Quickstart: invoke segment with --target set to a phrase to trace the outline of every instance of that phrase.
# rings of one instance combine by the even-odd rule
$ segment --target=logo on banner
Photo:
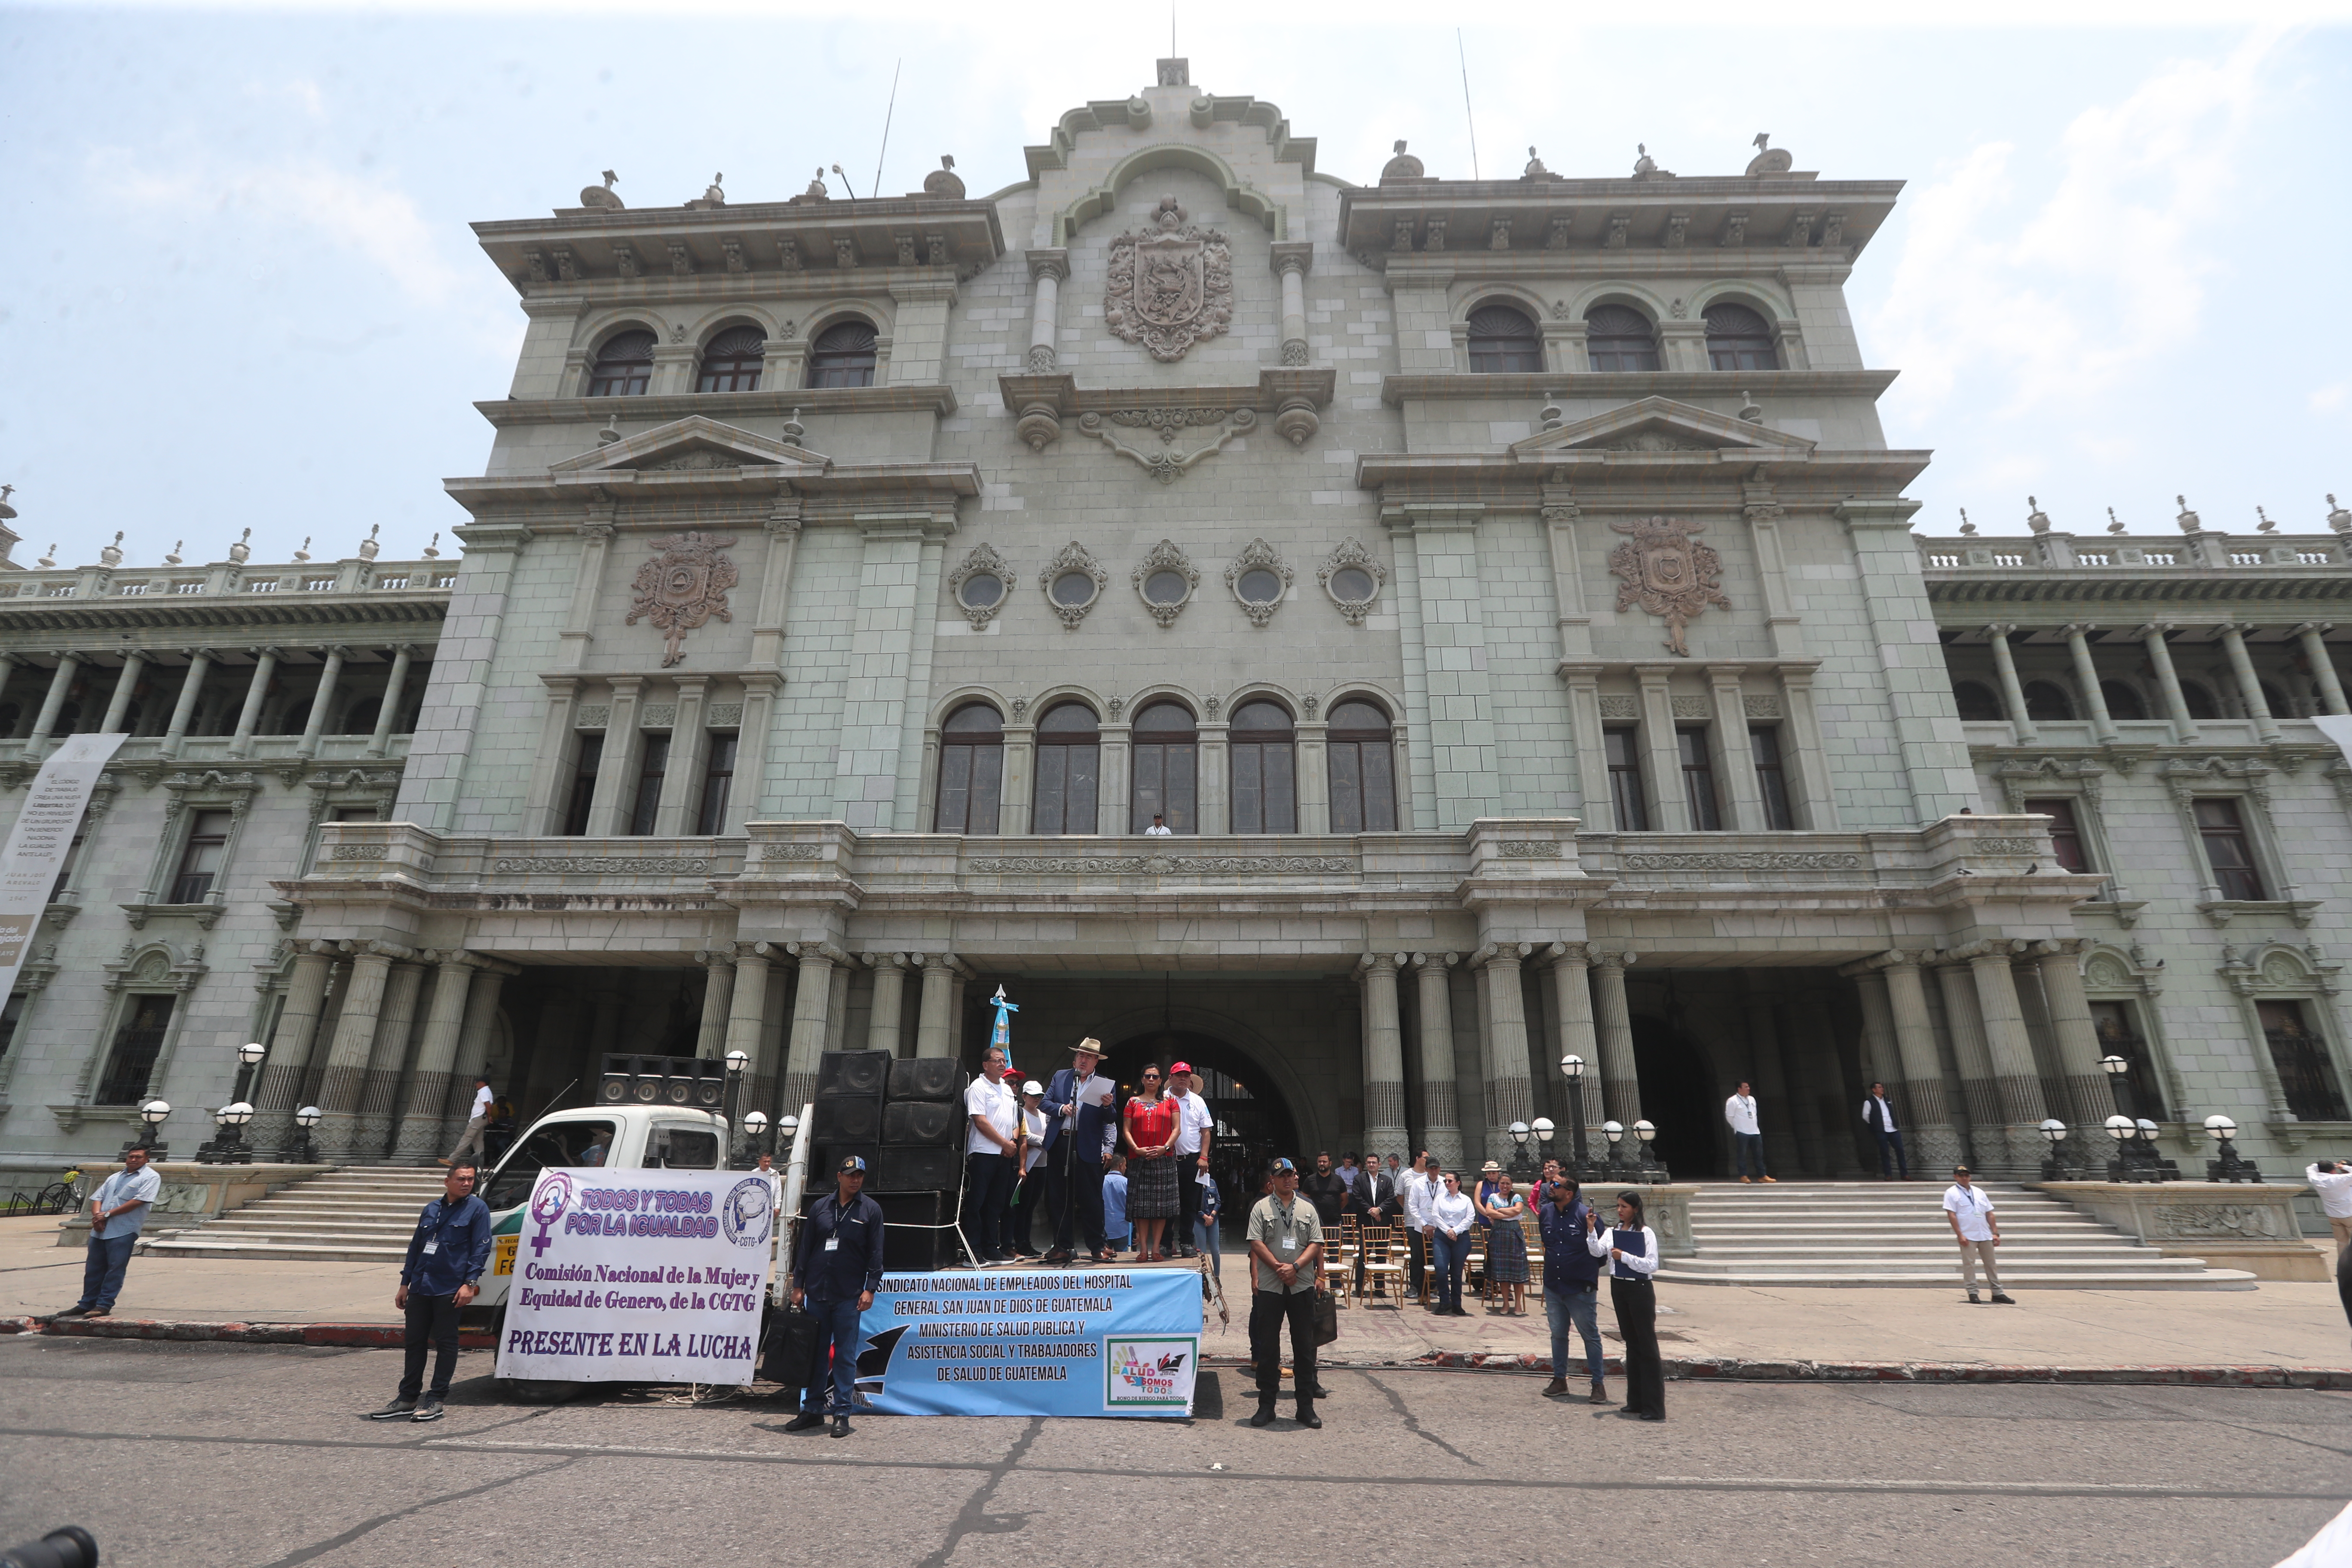
[[[1104,1341],[1107,1380],[1105,1409],[1189,1406],[1192,1392],[1198,1341],[1196,1336],[1110,1336]]]
[[[539,1234],[531,1242],[535,1257],[543,1256],[551,1242],[549,1232],[558,1222],[573,1201],[574,1192],[572,1179],[564,1173],[558,1171],[544,1175],[531,1200],[529,1213],[539,1226]]]
[[[764,1246],[770,1238],[773,1222],[773,1192],[767,1181],[753,1176],[737,1184],[728,1194],[722,1208],[721,1224],[728,1239],[738,1247],[749,1247]]]
[[[898,1342],[908,1331],[907,1326],[898,1326],[873,1336],[857,1356],[854,1394],[857,1399],[869,1403],[881,1398],[890,1361]]]

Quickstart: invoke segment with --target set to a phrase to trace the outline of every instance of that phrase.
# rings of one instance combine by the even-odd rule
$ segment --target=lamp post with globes
[[[1526,1121],[1515,1121],[1509,1125],[1509,1136],[1514,1143],[1507,1169],[1514,1181],[1524,1182],[1536,1173],[1528,1150],[1533,1131]]]
[[[295,1128],[288,1150],[288,1161],[296,1163],[318,1163],[316,1150],[312,1139],[312,1131],[323,1116],[322,1110],[317,1105],[306,1105],[298,1110],[294,1116]]]
[[[721,1115],[727,1130],[730,1170],[746,1168],[739,1150],[741,1145],[740,1120],[737,1108],[749,1056],[743,1050],[738,1049],[728,1052],[724,1057],[725,1079]]]
[[[2215,1142],[2217,1158],[2207,1162],[2207,1180],[2214,1182],[2261,1184],[2263,1178],[2254,1163],[2241,1157],[2235,1150],[2233,1141],[2236,1124],[2232,1119],[2222,1113],[2207,1117],[2203,1124],[2208,1135]]]
[[[755,1166],[758,1156],[764,1152],[764,1138],[769,1123],[768,1118],[761,1111],[751,1110],[743,1117],[743,1127],[746,1142],[746,1158]]]
[[[1602,1179],[1612,1182],[1632,1182],[1638,1176],[1639,1167],[1626,1158],[1622,1146],[1627,1129],[1620,1122],[1611,1119],[1602,1124],[1601,1131],[1607,1144],[1606,1162],[1601,1173]]]
[[[1633,1129],[1637,1138],[1636,1153],[1638,1179],[1645,1184],[1664,1184],[1671,1180],[1668,1171],[1656,1158],[1654,1144],[1658,1131],[1654,1123],[1644,1119],[1636,1121]]]
[[[1556,1133],[1555,1124],[1549,1118],[1538,1117],[1530,1124],[1537,1142],[1536,1147],[1538,1165],[1553,1158],[1551,1154],[1552,1142]]]
[[[239,1067],[229,1102],[215,1111],[216,1131],[215,1138],[199,1145],[195,1157],[197,1163],[251,1163],[252,1152],[244,1142],[243,1128],[255,1113],[247,1097],[253,1077],[268,1050],[264,1045],[252,1041],[238,1048]],[[229,1113],[241,1107],[244,1114],[233,1116]]]
[[[1591,1178],[1591,1173],[1588,1159],[1585,1110],[1580,1086],[1587,1070],[1587,1063],[1580,1056],[1571,1053],[1561,1058],[1559,1068],[1569,1086],[1569,1095],[1572,1108],[1570,1119],[1575,1179],[1580,1184]]]
[[[168,1157],[167,1145],[160,1138],[162,1126],[171,1113],[172,1108],[168,1102],[159,1098],[148,1100],[139,1108],[138,1115],[142,1125],[141,1135],[125,1142],[124,1153],[135,1143],[142,1143],[148,1148],[150,1163],[160,1164]]]
[[[2070,1130],[2059,1119],[2050,1118],[2040,1122],[2038,1131],[2049,1144],[2049,1152],[2042,1163],[2042,1180],[2051,1182],[2076,1179],[2076,1174],[2066,1161],[2063,1144]]]

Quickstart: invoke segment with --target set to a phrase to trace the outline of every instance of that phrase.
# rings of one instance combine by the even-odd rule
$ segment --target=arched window
[[[1544,368],[1537,326],[1526,314],[1512,307],[1498,304],[1483,306],[1470,312],[1467,323],[1470,368],[1474,374],[1539,372]]]
[[[700,392],[754,392],[759,386],[764,354],[764,332],[757,326],[740,326],[722,332],[705,350],[697,388]]]
[[[2105,680],[2100,683],[2100,689],[2111,718],[2119,721],[2142,721],[2147,717],[2146,703],[2136,689],[2116,680]]]
[[[1097,715],[1081,701],[1062,701],[1045,712],[1037,725],[1032,832],[1041,835],[1093,834],[1098,831],[1099,731]]]
[[[1771,326],[1760,314],[1743,305],[1723,301],[1704,310],[1710,365],[1716,371],[1769,371],[1780,369]]]
[[[1637,311],[1621,305],[1598,306],[1586,316],[1590,364],[1593,372],[1655,372],[1662,367],[1650,321]]]
[[[1234,833],[1297,833],[1295,734],[1291,714],[1274,701],[1260,700],[1244,703],[1234,712],[1230,731],[1231,826]]]
[[[1341,834],[1397,830],[1392,744],[1390,720],[1381,709],[1363,700],[1349,700],[1334,706],[1329,711],[1328,761],[1332,832]]]
[[[381,713],[381,699],[369,697],[347,709],[339,732],[346,735],[372,734]]]
[[[2006,716],[1993,692],[1981,683],[1971,680],[1959,680],[1953,683],[1953,693],[1959,719],[1970,722],[1996,722],[2003,721]]]
[[[2201,721],[2217,721],[2223,717],[2210,689],[2196,680],[2183,679],[2179,681],[2185,705],[2191,719]]]
[[[942,727],[938,795],[933,832],[993,836],[997,832],[1003,763],[1003,727],[1001,715],[989,704],[973,702],[958,709]]]
[[[2073,721],[2075,715],[2071,699],[2062,688],[2049,681],[2032,681],[2025,684],[2023,689],[2028,719],[2034,721]]]
[[[812,388],[872,386],[877,368],[878,335],[875,328],[866,321],[853,319],[830,325],[814,340],[808,361],[807,385]]]
[[[656,338],[649,330],[624,331],[608,340],[601,349],[592,370],[588,390],[588,396],[629,396],[647,394]]]
[[[1143,833],[1150,827],[1154,814],[1163,815],[1165,826],[1177,834],[1196,834],[1197,730],[1193,715],[1178,702],[1160,700],[1141,710],[1133,723],[1131,756],[1130,833]]]

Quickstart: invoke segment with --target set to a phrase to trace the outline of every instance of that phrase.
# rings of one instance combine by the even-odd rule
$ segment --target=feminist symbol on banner
[[[1001,984],[988,1005],[994,1008],[996,1015],[991,1043],[995,1047],[1009,1049],[1009,1015],[1020,1010],[1019,1006],[1007,1001]]]
[[[539,1226],[539,1234],[531,1242],[535,1257],[542,1256],[551,1244],[550,1230],[560,1220],[573,1196],[572,1182],[567,1174],[558,1170],[543,1178],[530,1203],[530,1214]]]

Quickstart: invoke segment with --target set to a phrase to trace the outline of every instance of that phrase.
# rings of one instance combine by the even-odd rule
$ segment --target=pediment
[[[1524,458],[1557,458],[1570,451],[1673,458],[1685,454],[1749,453],[1780,461],[1811,454],[1819,444],[1751,422],[1661,396],[1652,396],[1514,442],[1508,450]]]
[[[549,465],[551,474],[566,474],[766,468],[822,473],[832,467],[832,459],[782,441],[698,415],[659,426]]]

